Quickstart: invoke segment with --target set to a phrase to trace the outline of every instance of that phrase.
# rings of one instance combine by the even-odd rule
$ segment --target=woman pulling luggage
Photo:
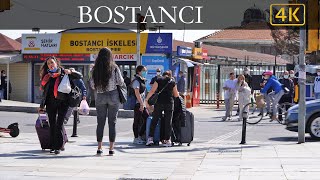
[[[52,56],[46,59],[42,66],[40,71],[41,83],[41,87],[43,91],[43,95],[42,100],[40,104],[39,113],[43,113],[45,108],[48,115],[50,126],[50,144],[51,148],[50,153],[59,154],[61,149],[63,145],[63,139],[62,128],[63,122],[69,106],[68,102],[69,100],[69,93],[63,93],[58,91],[60,84],[65,75],[69,75],[69,80],[71,85],[73,79],[79,79],[83,77],[79,72],[68,70],[70,69],[64,69],[61,65],[59,60]]]

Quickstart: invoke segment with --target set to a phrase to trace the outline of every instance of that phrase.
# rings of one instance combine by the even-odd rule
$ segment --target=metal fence
[[[274,66],[270,65],[206,65],[206,64],[202,66],[201,71],[202,71],[201,76],[201,84],[200,103],[203,104],[213,104],[217,102],[217,95],[218,91],[220,96],[219,100],[222,101],[224,100],[224,94],[222,88],[224,83],[228,78],[229,80],[229,73],[234,71],[236,75],[242,74],[245,67],[248,67],[250,70],[250,75],[262,75],[262,73],[268,70],[274,71]],[[284,65],[280,65],[282,66],[275,66],[275,75],[279,78],[284,71],[286,70],[286,66]]]

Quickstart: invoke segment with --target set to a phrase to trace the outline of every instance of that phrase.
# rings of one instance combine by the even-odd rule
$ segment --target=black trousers
[[[134,137],[137,138],[139,137],[137,136],[143,136],[146,130],[146,122],[149,115],[149,114],[145,107],[143,111],[140,111],[140,105],[139,103],[135,105],[134,112],[134,118],[133,127]]]
[[[58,150],[62,148],[63,144],[63,140],[62,127],[64,119],[65,116],[68,110],[68,102],[59,100],[51,98],[47,100],[46,106],[46,110],[48,115],[50,127],[50,135],[51,149]]]
[[[162,112],[164,112],[164,118],[161,119],[161,140],[170,140],[172,129],[172,121],[173,115],[174,105],[173,103],[171,104],[155,104],[153,115],[153,120],[150,129],[150,136],[153,137],[155,129],[159,119],[162,117]]]

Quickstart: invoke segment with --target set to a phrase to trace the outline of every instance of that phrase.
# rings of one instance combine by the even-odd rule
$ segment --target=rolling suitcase
[[[159,145],[160,139],[160,121],[159,119],[157,126],[156,126],[153,139],[154,143],[155,144]],[[150,116],[147,118],[146,127],[146,138],[148,138],[150,133],[150,127],[153,120],[153,118],[154,117]]]
[[[36,122],[35,126],[36,130],[40,143],[42,150],[49,149],[51,149],[50,144],[50,125],[46,114],[39,114],[39,116]],[[64,126],[62,126],[62,132],[61,132],[63,140],[63,144],[61,145],[61,149],[63,149],[65,144],[68,140],[68,138]]]
[[[172,140],[172,145],[174,145],[174,143],[179,143],[179,145],[182,145],[182,143],[189,143],[186,145],[190,146],[190,144],[193,140],[194,134],[194,116],[192,112],[186,111],[186,120],[185,127],[181,127],[180,122],[173,124],[172,131],[171,142]]]

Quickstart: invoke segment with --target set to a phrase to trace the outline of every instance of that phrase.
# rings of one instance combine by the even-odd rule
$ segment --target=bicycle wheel
[[[283,103],[279,104],[277,109],[278,111],[278,122],[282,124],[282,123],[286,118],[286,117],[288,110],[293,104],[288,102]]]
[[[261,108],[257,108],[256,104],[254,104],[248,103],[248,104],[244,106],[244,112],[243,112],[242,116],[245,117],[245,113],[246,113],[245,111],[248,110],[247,117],[247,123],[250,124],[256,124],[260,122],[262,120],[263,116],[263,109]]]

